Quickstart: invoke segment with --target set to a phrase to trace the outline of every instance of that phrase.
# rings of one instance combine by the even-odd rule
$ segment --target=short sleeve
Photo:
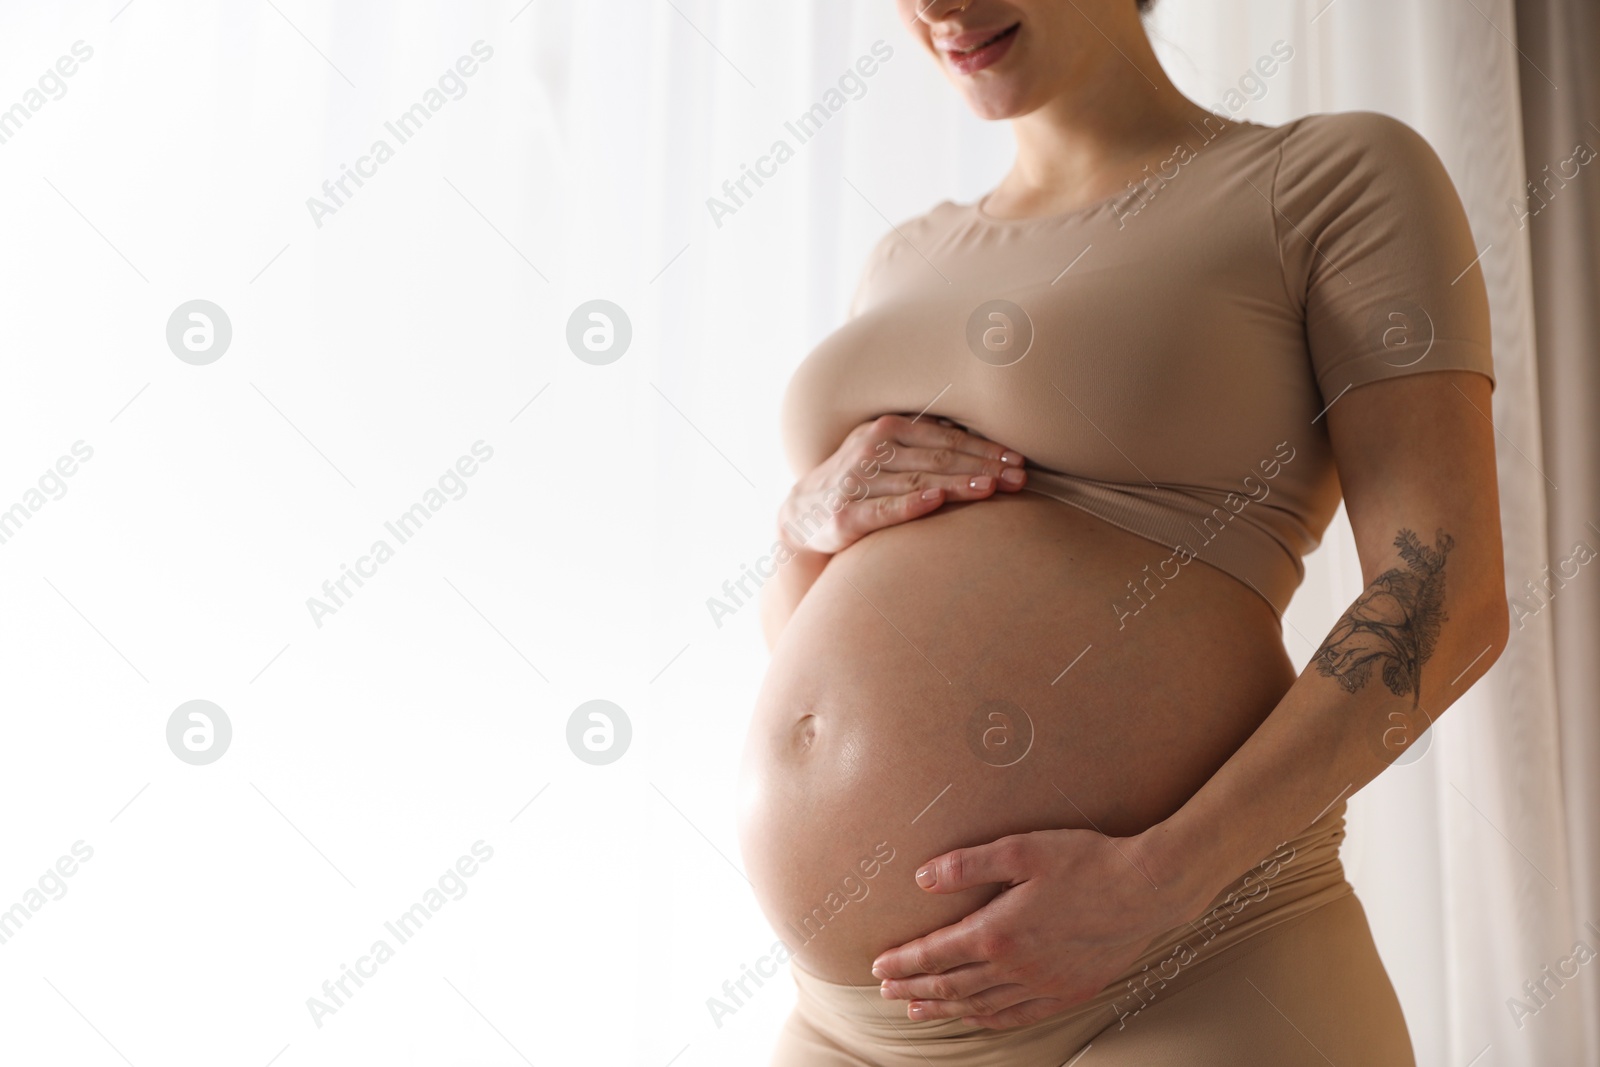
[[[1488,299],[1473,233],[1457,191],[1433,148],[1413,128],[1385,114],[1359,111],[1308,116],[1292,124],[1283,142],[1272,194],[1279,252],[1289,297],[1302,303],[1308,348],[1324,403],[1331,404],[1345,389],[1389,378],[1434,370],[1469,370],[1484,374],[1494,384]]]

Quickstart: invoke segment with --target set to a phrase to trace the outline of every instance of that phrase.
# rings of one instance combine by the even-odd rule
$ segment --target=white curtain
[[[890,2],[767,5],[710,0],[513,0],[456,4],[113,2],[81,8],[10,7],[0,17],[0,59],[22,89],[81,38],[95,53],[0,151],[0,187],[15,210],[0,258],[0,290],[8,295],[0,490],[19,493],[79,437],[96,458],[0,552],[0,638],[15,678],[0,794],[8,819],[0,908],[79,837],[97,849],[65,894],[0,949],[1,1061],[121,1055],[135,1063],[509,1062],[702,1065],[760,1063],[792,1000],[782,976],[717,1020],[706,1006],[774,941],[737,866],[735,767],[766,656],[753,607],[716,622],[705,605],[772,543],[772,514],[788,485],[773,418],[792,367],[839,322],[866,251],[890,223],[991,188],[1012,156],[1008,130],[974,120],[896,22]],[[1558,996],[1519,1029],[1505,1003],[1575,940],[1551,698],[1548,630],[1520,631],[1492,675],[1450,712],[1421,760],[1392,770],[1354,801],[1345,855],[1428,1067],[1600,1063],[1581,1035],[1578,998]],[[1271,124],[1308,111],[1374,108],[1405,118],[1437,146],[1467,201],[1493,297],[1502,500],[1512,584],[1546,565],[1526,247],[1506,206],[1523,187],[1509,0],[1166,1],[1151,26],[1175,80],[1195,99]],[[480,838],[496,850],[461,896],[318,1027],[306,1005]],[[479,439],[495,457],[321,627],[305,606]],[[1287,619],[1288,648],[1301,662],[1361,585],[1347,528],[1335,525]],[[174,707],[200,696],[226,708],[235,726],[230,752],[203,769],[175,760],[161,734]],[[206,368],[173,359],[161,331],[176,305],[212,299],[232,317],[232,349]],[[567,750],[568,717],[597,697],[627,710],[632,747],[613,765],[590,767]],[[620,305],[631,322],[632,346],[608,366],[580,361],[567,346],[568,316],[594,298]],[[481,41],[494,50],[403,145],[387,129]],[[317,224],[308,203],[383,137],[395,152]],[[835,87],[847,102],[804,144],[785,126]],[[782,138],[795,153],[733,201],[727,191]],[[1281,38],[1296,57],[1260,83],[1247,72]],[[839,81],[881,39],[894,50],[869,79]]]

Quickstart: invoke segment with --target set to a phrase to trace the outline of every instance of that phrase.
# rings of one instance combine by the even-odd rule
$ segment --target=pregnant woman
[[[1317,114],[1277,127],[1223,119],[1183,98],[1164,75],[1145,37],[1138,0],[898,0],[904,21],[980,117],[1011,120],[1019,148],[1012,171],[979,202],[943,204],[886,234],[871,255],[847,322],[800,365],[782,402],[782,435],[798,480],[779,515],[782,563],[762,595],[772,659],[748,736],[741,785],[741,847],[762,908],[789,948],[798,1004],[778,1040],[779,1067],[975,1065],[1402,1065],[1414,1063],[1404,1018],[1338,857],[1345,804],[1490,668],[1508,638],[1490,401],[1493,379],[1486,288],[1463,207],[1435,153],[1410,127],[1376,113]],[[1284,633],[1281,616],[1343,494],[1367,585],[1326,634]],[[1302,642],[1310,664],[1296,677],[1284,640]]]

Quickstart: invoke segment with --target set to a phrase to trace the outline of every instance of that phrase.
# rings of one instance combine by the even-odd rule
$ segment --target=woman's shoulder
[[[914,235],[936,233],[958,224],[973,211],[973,204],[942,199],[925,211],[896,223],[891,228],[887,236],[892,237],[899,234],[914,240]]]
[[[1321,161],[1337,163],[1362,163],[1399,165],[1420,160],[1438,160],[1437,153],[1423,135],[1405,121],[1386,113],[1368,110],[1309,113],[1277,128],[1281,132],[1285,164],[1295,163],[1304,166]]]
[[[1277,128],[1281,131],[1280,154],[1273,194],[1273,204],[1296,218],[1321,210],[1353,209],[1358,205],[1384,204],[1397,209],[1423,208],[1429,200],[1454,201],[1455,188],[1439,154],[1422,134],[1401,119],[1382,112],[1359,110],[1308,114]]]
[[[914,250],[931,248],[941,238],[970,217],[973,206],[946,199],[940,201],[924,212],[892,223],[878,238],[868,257],[869,266],[904,253],[916,255]]]

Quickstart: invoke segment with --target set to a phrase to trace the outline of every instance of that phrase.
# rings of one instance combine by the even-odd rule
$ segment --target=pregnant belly
[[[746,868],[765,914],[802,966],[828,981],[871,985],[870,963],[879,952],[956,921],[999,893],[998,885],[940,897],[915,887],[916,867],[943,851],[1048,828],[1096,828],[1111,835],[1135,834],[1176,811],[1249,736],[1295,678],[1271,609],[1246,586],[1198,561],[1188,563],[1133,616],[1120,618],[1113,603],[1130,604],[1127,583],[1171,552],[1062,503],[1029,492],[947,507],[931,516],[872,534],[834,557],[799,606],[778,642],[752,718],[741,770],[739,834]]]

